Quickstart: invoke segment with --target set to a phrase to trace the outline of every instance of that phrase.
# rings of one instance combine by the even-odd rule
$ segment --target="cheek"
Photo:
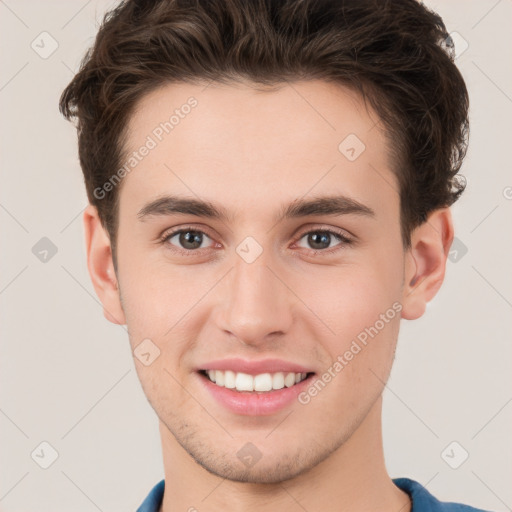
[[[151,366],[151,372],[146,368],[140,368],[139,377],[152,389],[151,382],[155,373],[161,373],[154,382],[167,381],[166,390],[170,393],[175,385],[166,370],[180,380],[185,379],[184,368],[189,368],[193,362],[188,359],[194,353],[195,343],[202,327],[208,321],[209,312],[205,298],[218,278],[211,275],[213,271],[201,270],[197,267],[171,267],[168,262],[157,262],[150,265],[135,265],[130,269],[127,264],[125,269],[129,278],[124,280],[120,274],[120,285],[123,298],[123,303],[132,351],[144,340],[150,339],[159,349],[159,356]],[[136,361],[137,367],[142,366]]]
[[[337,403],[340,423],[347,411],[360,412],[371,405],[380,394],[388,378],[392,365],[399,330],[401,305],[385,287],[376,286],[375,282],[368,283],[359,280],[355,286],[346,285],[344,289],[337,292],[336,299],[326,300],[321,304],[317,303],[324,311],[317,313],[335,333],[325,331],[326,335],[320,338],[324,350],[328,355],[328,363],[324,369],[324,373],[318,376],[320,380],[332,382],[327,384],[328,390],[316,404],[320,409]]]
[[[207,286],[210,280],[191,273],[185,266],[175,267],[164,261],[148,261],[134,253],[124,259],[124,263],[120,277],[120,284],[127,323],[141,333],[161,337],[187,313],[206,291]]]
[[[397,265],[377,265],[353,266],[338,269],[325,278],[318,274],[304,282],[303,295],[308,297],[307,302],[318,316],[333,331],[335,336],[344,339],[353,337],[366,327],[373,325],[380,315],[386,313],[401,296],[401,276]]]
[[[337,370],[330,370],[341,377],[336,382],[344,389],[343,396],[352,401],[364,394],[372,395],[380,390],[390,371],[399,330],[401,305],[399,301],[401,297],[401,279],[399,258],[381,263],[376,257],[374,262],[363,265],[337,269],[332,279],[322,281],[322,286],[316,287],[310,297],[310,303],[315,313],[329,329],[321,327],[325,335],[321,337],[323,346],[333,363],[338,361]]]

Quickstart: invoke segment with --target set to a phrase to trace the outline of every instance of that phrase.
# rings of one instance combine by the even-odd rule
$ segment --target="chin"
[[[231,467],[209,467],[203,465],[204,469],[218,477],[235,482],[258,484],[273,484],[280,483],[296,477],[308,469],[295,466],[294,468],[284,467],[279,463],[272,465],[266,465],[258,468],[254,467],[249,469],[242,469],[238,466],[241,464],[237,461]]]
[[[189,452],[193,459],[208,472],[220,478],[236,482],[258,484],[274,484],[284,482],[300,475],[306,472],[328,457],[329,453],[317,453],[306,459],[303,450],[290,455],[290,451],[286,454],[273,453],[271,458],[263,453],[261,459],[257,461],[250,467],[244,467],[244,463],[240,461],[238,457],[230,454],[217,454],[211,453],[207,455],[202,451],[198,454]]]

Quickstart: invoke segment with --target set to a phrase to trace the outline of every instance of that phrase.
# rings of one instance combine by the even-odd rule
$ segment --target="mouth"
[[[312,384],[316,374],[311,368],[300,363],[277,358],[254,359],[249,360],[238,357],[232,357],[202,362],[195,370],[201,385],[200,389],[223,409],[237,415],[252,416],[265,416],[275,414],[298,403],[298,396]]]
[[[277,391],[288,388],[293,388],[307,380],[309,380],[316,374],[313,372],[282,372],[264,373],[253,375],[246,373],[229,370],[222,370],[204,369],[197,372],[211,383],[220,388],[225,388],[238,393],[251,395],[270,394]]]

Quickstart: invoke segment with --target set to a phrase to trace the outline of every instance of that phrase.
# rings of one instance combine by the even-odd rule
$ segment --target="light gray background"
[[[0,511],[134,511],[153,485],[164,476],[156,416],[145,400],[136,375],[125,328],[106,322],[87,273],[81,214],[87,203],[77,156],[76,131],[58,114],[58,99],[96,33],[99,21],[113,1],[1,1],[0,8],[1,84],[0,146],[2,182],[0,201],[1,251],[0,297],[1,315],[0,430]],[[425,2],[442,15],[450,31],[457,31],[470,46],[456,59],[469,87],[471,102],[471,144],[462,172],[468,180],[467,191],[453,209],[457,236],[468,250],[449,263],[445,284],[420,321],[403,322],[394,369],[384,394],[384,445],[389,474],[417,479],[440,499],[467,503],[490,510],[505,511],[512,507],[512,438],[511,333],[512,279],[509,271],[512,249],[511,211],[512,183],[509,160],[512,111],[512,69],[511,0],[453,1]],[[457,469],[450,468],[440,454],[454,440],[469,452],[469,458]],[[45,440],[60,454],[48,469],[42,469],[30,455]],[[45,60],[31,48],[32,41],[39,42],[45,30],[59,43],[56,51]],[[32,247],[44,236],[56,245],[58,252],[44,264],[32,253]],[[460,447],[449,453],[452,461],[460,456]]]

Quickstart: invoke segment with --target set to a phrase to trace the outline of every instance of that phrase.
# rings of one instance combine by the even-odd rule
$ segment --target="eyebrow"
[[[325,215],[334,216],[352,214],[370,217],[376,217],[373,209],[349,197],[337,195],[338,196],[322,196],[307,200],[303,199],[298,199],[282,207],[274,220],[279,222],[285,219],[291,219],[309,216],[321,216]],[[142,222],[148,217],[161,216],[167,216],[175,214],[181,214],[214,219],[224,222],[230,222],[234,217],[223,207],[204,200],[174,196],[163,196],[148,203],[136,214]]]

